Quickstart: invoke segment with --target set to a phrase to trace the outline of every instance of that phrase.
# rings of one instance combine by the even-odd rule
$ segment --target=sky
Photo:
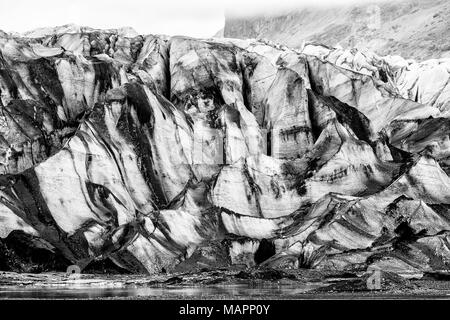
[[[71,23],[96,28],[105,28],[132,27],[140,34],[150,34],[185,35],[195,37],[211,37],[224,26],[225,13],[237,16],[245,16],[274,13],[295,7],[301,7],[307,4],[317,6],[343,5],[352,2],[373,2],[373,0],[237,0],[99,0],[0,0],[0,30],[8,32],[23,32],[42,27],[58,26]]]

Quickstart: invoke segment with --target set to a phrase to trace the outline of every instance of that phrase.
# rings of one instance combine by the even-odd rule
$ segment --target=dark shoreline
[[[438,280],[425,276],[420,279],[407,279],[385,273],[383,277],[383,285],[381,290],[369,290],[366,285],[366,274],[339,273],[309,270],[254,270],[234,271],[214,270],[192,273],[155,275],[105,275],[83,274],[77,279],[62,273],[50,273],[32,274],[5,272],[0,273],[0,299],[72,299],[105,300],[115,299],[126,300],[222,300],[226,299],[239,300],[326,300],[333,299],[344,300],[391,299],[400,300],[423,299],[450,299],[450,281]]]

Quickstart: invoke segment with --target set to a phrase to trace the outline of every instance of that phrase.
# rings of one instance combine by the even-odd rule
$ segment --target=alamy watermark
[[[371,5],[367,8],[366,12],[367,16],[366,17],[366,23],[368,28],[372,30],[377,30],[381,28],[381,8],[377,5]]]
[[[297,139],[295,135],[302,131],[297,128],[287,128],[263,129],[256,127],[247,127],[245,134],[242,134],[242,130],[236,131],[236,133],[225,130],[199,126],[194,128],[194,135],[192,153],[192,164],[205,164],[209,165],[230,164],[236,160],[231,157],[244,154],[244,157],[265,155],[277,158],[282,154],[286,153],[287,145],[301,143],[301,138]],[[239,148],[245,148],[245,152],[232,152]]]
[[[81,268],[77,265],[71,265],[67,268],[66,272],[66,276],[67,275],[69,279],[74,280],[79,279],[81,276]]]
[[[367,271],[372,274],[368,277],[366,281],[367,289],[372,290],[381,290],[382,288],[382,274],[381,270],[374,268],[369,268]]]

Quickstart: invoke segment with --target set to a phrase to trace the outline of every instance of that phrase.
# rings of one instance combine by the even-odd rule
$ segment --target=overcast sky
[[[139,34],[149,34],[186,35],[196,37],[210,37],[223,27],[225,9],[229,13],[244,15],[248,15],[264,13],[274,13],[280,10],[303,6],[307,3],[321,6],[345,4],[349,2],[362,2],[354,0],[217,0],[81,0],[0,0],[0,30],[22,32],[40,27],[57,26],[70,23],[97,28],[115,28],[125,26],[133,27]],[[362,0],[368,2],[373,2],[373,0]]]

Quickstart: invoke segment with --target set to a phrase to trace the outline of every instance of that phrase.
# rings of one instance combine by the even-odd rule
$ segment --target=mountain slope
[[[367,49],[381,55],[399,55],[405,58],[412,58],[422,60],[433,58],[450,57],[450,24],[446,18],[450,13],[450,4],[445,0],[400,0],[396,1],[375,1],[371,4],[344,6],[327,8],[316,7],[294,10],[287,13],[255,17],[245,17],[228,15],[225,22],[224,37],[237,38],[263,38],[275,41],[294,48],[301,48],[304,41],[318,42],[333,46],[339,45],[345,48],[357,47],[361,49]]]

